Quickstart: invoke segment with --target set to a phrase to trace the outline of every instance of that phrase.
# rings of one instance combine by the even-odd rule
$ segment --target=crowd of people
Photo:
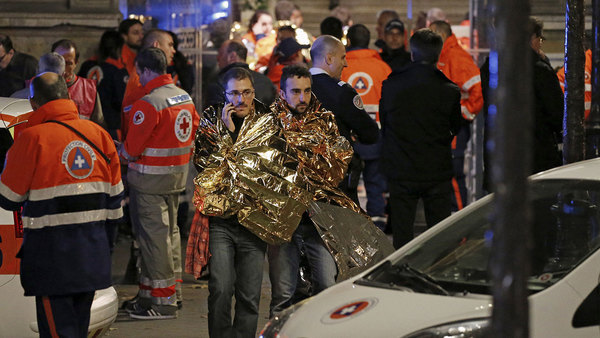
[[[376,257],[370,256],[360,264],[340,258],[334,230],[320,226],[314,215],[330,209],[317,207],[317,202],[352,210],[376,236],[391,232],[395,249],[413,239],[417,202],[422,199],[428,228],[467,204],[463,155],[470,137],[470,124],[482,111],[491,132],[494,116],[486,115],[489,102],[489,60],[479,69],[469,53],[461,45],[440,8],[424,13],[422,24],[409,32],[397,12],[388,8],[377,13],[376,50],[369,48],[371,33],[365,24],[354,23],[347,8],[336,8],[320,23],[321,34],[316,38],[304,31],[301,8],[289,0],[275,3],[276,23],[268,11],[257,10],[243,36],[216,40],[218,68],[202,84],[202,102],[193,102],[190,94],[195,82],[191,65],[177,49],[176,35],[162,29],[143,30],[143,23],[135,19],[122,20],[117,30],[107,30],[101,37],[96,56],[80,63],[78,46],[69,39],[59,39],[38,59],[16,51],[9,36],[0,35],[0,95],[29,99],[34,110],[25,122],[14,127],[14,145],[6,129],[1,129],[7,162],[0,178],[0,206],[13,210],[23,206],[25,237],[20,255],[22,280],[26,295],[36,296],[40,333],[76,334],[86,330],[93,291],[110,285],[110,255],[118,221],[132,229],[137,256],[131,260],[139,269],[139,293],[122,304],[133,319],[172,319],[183,307],[181,287],[183,270],[198,278],[208,270],[209,333],[213,337],[255,337],[264,261],[267,256],[272,290],[270,316],[274,316],[300,299],[297,292],[301,258],[306,258],[313,295],[335,284],[350,269],[366,268]],[[558,79],[541,50],[543,27],[538,20],[530,21],[532,59],[535,66],[535,127],[534,172],[561,165],[555,135],[561,131],[563,94]],[[181,238],[177,216],[181,194],[186,188],[190,160],[196,167],[194,202],[195,209],[184,263],[181,256]],[[366,210],[361,210],[357,190],[362,176],[367,197]],[[374,245],[387,254],[392,247],[384,241]],[[44,272],[51,265],[57,268],[50,279]],[[94,272],[72,274],[73,265],[79,273],[93,266]],[[232,319],[231,299],[235,296],[235,311]],[[66,242],[70,250],[59,249]],[[21,154],[31,154],[25,162]]]

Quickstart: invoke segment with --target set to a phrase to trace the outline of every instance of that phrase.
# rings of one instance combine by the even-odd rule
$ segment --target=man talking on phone
[[[209,222],[209,251],[211,255],[208,264],[210,273],[209,282],[208,313],[209,335],[213,337],[255,337],[257,328],[259,300],[260,299],[264,260],[267,244],[240,223],[236,214],[224,214],[220,216],[211,216]],[[220,165],[213,160],[221,147],[237,147],[253,133],[252,125],[258,116],[270,113],[268,108],[255,98],[254,82],[250,70],[234,66],[223,75],[222,81],[226,102],[211,106],[204,111],[203,117],[216,128],[214,133],[206,134],[201,127],[196,137],[196,151],[194,161],[199,172]],[[212,142],[215,146],[208,150],[197,145],[203,138],[214,138]],[[234,319],[231,318],[231,305],[234,294],[236,299]]]

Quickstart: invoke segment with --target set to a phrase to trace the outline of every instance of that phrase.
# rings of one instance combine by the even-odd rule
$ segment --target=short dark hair
[[[118,28],[118,32],[121,34],[126,35],[129,33],[129,29],[133,26],[137,24],[139,24],[143,26],[143,24],[140,20],[136,19],[126,19],[122,21],[121,21]]]
[[[240,81],[245,79],[249,79],[253,87],[254,87],[254,81],[252,75],[252,73],[248,69],[240,67],[234,67],[225,72],[221,81],[222,87],[225,88],[227,87],[227,83],[232,79],[234,79]]]
[[[414,62],[424,62],[433,64],[437,62],[443,46],[443,41],[441,36],[428,28],[422,28],[424,29],[417,30],[410,39],[410,47]]]
[[[12,41],[8,35],[1,35],[0,33],[0,45],[2,45],[6,53],[10,53],[9,52],[14,49]]]
[[[226,49],[226,53],[228,54],[232,52],[236,52],[235,53],[240,59],[245,61],[247,58],[247,53],[248,51],[245,45],[241,42],[237,40],[231,40],[228,45]]]
[[[283,68],[282,73],[280,80],[280,86],[281,90],[286,91],[286,80],[291,77],[308,78],[310,79],[312,85],[312,77],[310,72],[305,66],[301,65],[288,65]]]
[[[340,39],[343,37],[343,24],[341,20],[336,17],[329,16],[320,23],[320,27],[321,35],[330,35]]]
[[[51,81],[45,80],[40,76],[36,76],[32,81],[30,85],[33,90],[34,95],[31,98],[32,101],[41,106],[51,101],[61,99],[69,99],[69,95],[66,83],[61,75],[56,74],[56,81]]]
[[[164,53],[161,49],[153,47],[149,47],[144,49],[139,52],[135,59],[138,69],[142,70],[146,68],[158,74],[166,74],[167,64],[166,57]]]
[[[108,58],[119,59],[121,49],[124,43],[124,40],[122,36],[119,32],[112,30],[106,30],[101,37],[99,45],[99,57],[102,62]]]
[[[271,17],[271,15],[268,11],[259,9],[257,10],[256,10],[252,16],[249,21],[248,30],[248,32],[252,32],[252,28],[258,21],[261,15],[267,15]]]
[[[348,30],[347,34],[347,38],[349,42],[350,47],[354,47],[367,48],[370,40],[370,33],[368,29],[365,25],[360,24],[356,24],[351,26]]]
[[[59,40],[54,43],[53,44],[51,48],[51,52],[56,52],[54,51],[58,48],[68,49],[72,48],[74,49],[76,54],[75,57],[75,62],[78,62],[79,58],[79,51],[76,45],[72,40],[66,39],[62,39],[60,40]]]
[[[161,36],[171,36],[168,31],[156,28],[154,28],[145,33],[142,40],[142,48],[146,48],[151,46],[155,41],[158,41]]]
[[[543,38],[543,28],[544,26],[543,21],[535,17],[530,17],[529,20],[528,27],[528,31],[530,35],[534,35],[537,37]]]
[[[300,9],[297,5],[290,1],[286,0],[281,0],[276,3],[275,8],[275,16],[276,20],[289,20],[294,10],[300,10]]]

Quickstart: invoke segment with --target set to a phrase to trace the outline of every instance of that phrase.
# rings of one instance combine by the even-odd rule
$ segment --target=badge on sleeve
[[[138,125],[142,123],[143,122],[145,117],[143,112],[139,110],[137,111],[136,111],[133,117],[133,123],[134,125]]]
[[[364,109],[364,105],[362,100],[360,96],[360,95],[357,94],[353,99],[353,103],[357,109]]]

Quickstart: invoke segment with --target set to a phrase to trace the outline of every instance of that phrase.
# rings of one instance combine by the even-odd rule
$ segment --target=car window
[[[532,272],[528,282],[530,292],[534,293],[553,285],[600,247],[600,215],[599,211],[600,199],[600,182],[585,180],[539,180],[532,182],[530,187],[533,210],[533,230]],[[486,202],[478,207],[465,210],[466,215],[427,240],[412,248],[408,253],[392,263],[395,267],[407,265],[428,275],[448,290],[464,290],[480,293],[490,293],[491,275],[488,267],[493,236],[491,220],[493,216],[493,198],[489,198]]]

